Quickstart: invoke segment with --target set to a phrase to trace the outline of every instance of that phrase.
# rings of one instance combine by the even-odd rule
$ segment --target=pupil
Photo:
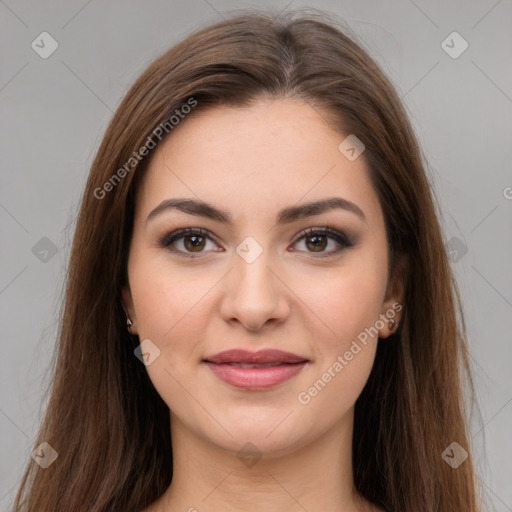
[[[312,246],[316,249],[321,248],[319,249],[323,249],[325,246],[325,238],[323,235],[317,236],[319,235],[314,235],[310,237],[309,236],[309,240],[316,240],[314,241]]]
[[[200,248],[203,244],[204,246],[204,240],[200,241],[203,237],[194,235],[187,237],[188,242],[190,243],[193,248]]]

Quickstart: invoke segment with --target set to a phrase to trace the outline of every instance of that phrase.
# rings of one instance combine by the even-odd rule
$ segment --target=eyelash
[[[327,258],[335,256],[345,249],[355,246],[353,242],[346,234],[328,226],[316,228],[308,228],[300,232],[293,244],[294,245],[303,239],[314,235],[319,236],[326,236],[336,241],[341,247],[326,253],[318,253],[310,252],[314,257],[323,258]],[[216,237],[208,230],[201,228],[181,228],[164,236],[158,242],[160,247],[166,248],[172,252],[190,258],[195,258],[200,257],[205,254],[204,252],[196,253],[189,253],[171,248],[171,246],[175,241],[188,236],[193,236],[206,237],[217,243]]]

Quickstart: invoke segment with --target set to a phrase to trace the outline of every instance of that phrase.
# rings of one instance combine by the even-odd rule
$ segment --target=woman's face
[[[331,429],[350,424],[355,401],[363,389],[372,367],[378,338],[391,334],[382,314],[399,319],[395,309],[398,297],[387,296],[387,243],[383,214],[365,169],[364,155],[338,147],[349,134],[341,135],[327,126],[316,110],[300,100],[264,101],[247,108],[214,108],[183,121],[157,149],[139,189],[128,266],[130,288],[123,291],[124,302],[147,357],[147,371],[154,386],[169,407],[173,417],[195,435],[222,448],[237,451],[249,441],[263,453],[282,453],[306,445]],[[243,387],[221,380],[204,359],[226,350],[239,348],[252,352],[273,348],[296,354],[307,361],[294,376],[272,386],[262,377],[250,382],[251,374],[273,374],[274,370],[238,368],[226,371],[239,374],[249,386]],[[171,207],[153,210],[172,198],[205,203],[229,216],[229,221]],[[278,213],[335,197],[353,204],[350,208],[312,209],[296,215]],[[203,233],[180,234],[173,242],[168,235],[181,228],[203,229]],[[307,228],[319,229],[329,227],[334,234],[300,234]]]

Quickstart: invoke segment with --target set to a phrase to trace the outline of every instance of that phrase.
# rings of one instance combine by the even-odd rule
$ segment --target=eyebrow
[[[300,219],[321,214],[336,209],[343,209],[356,215],[365,222],[367,222],[366,218],[362,210],[354,203],[348,200],[337,197],[333,197],[296,206],[287,207],[279,211],[277,215],[277,224],[288,224]],[[163,201],[149,213],[145,223],[166,211],[175,210],[191,215],[204,217],[230,225],[233,224],[232,217],[227,211],[217,208],[206,202],[199,200],[187,198],[171,198]]]

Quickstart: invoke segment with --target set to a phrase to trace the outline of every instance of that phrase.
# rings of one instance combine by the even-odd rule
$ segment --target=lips
[[[217,364],[225,364],[242,368],[269,367],[306,362],[306,358],[296,354],[275,349],[261,350],[257,352],[252,352],[241,349],[232,349],[215,354],[206,358],[205,361]]]
[[[263,391],[285,382],[301,372],[309,361],[305,358],[299,355],[274,349],[261,350],[257,352],[252,352],[240,349],[233,349],[207,357],[203,361],[218,378],[231,386],[248,391]]]

